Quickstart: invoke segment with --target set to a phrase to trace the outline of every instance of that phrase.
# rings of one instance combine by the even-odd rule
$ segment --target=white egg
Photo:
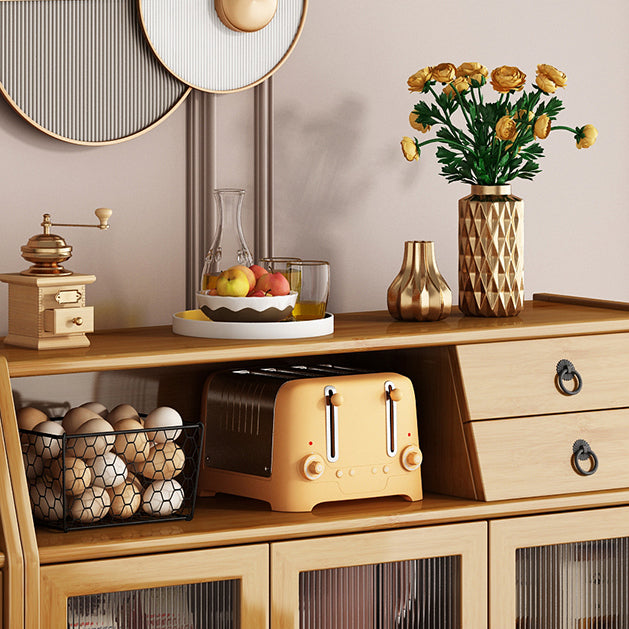
[[[175,440],[179,437],[181,430],[162,430],[168,428],[182,426],[183,422],[181,415],[173,408],[164,406],[156,408],[145,417],[144,426],[147,429],[161,429],[154,432],[147,433],[147,436],[150,441],[161,443],[168,441]]]
[[[91,402],[87,402],[80,405],[80,407],[85,408],[94,412],[106,419],[108,415],[108,410],[106,406],[101,403],[92,401]]]
[[[124,460],[112,452],[107,452],[94,458],[85,460],[87,467],[92,470],[94,475],[93,486],[106,487],[114,488],[124,483],[127,477],[127,467]]]
[[[109,422],[98,416],[86,422],[79,427],[77,435],[90,435],[88,436],[76,436],[68,438],[67,443],[67,455],[74,456],[80,458],[93,458],[111,450],[115,442],[115,437],[113,434],[113,428]]]
[[[184,498],[184,491],[180,483],[173,479],[161,480],[154,481],[148,486],[144,492],[142,500],[142,507],[145,512],[150,515],[165,516],[170,515],[181,508]]]
[[[32,507],[33,513],[35,517],[43,520],[54,521],[63,519],[64,515],[64,497],[57,485],[49,485],[42,479],[38,479],[29,489],[29,495]]]
[[[70,513],[73,519],[78,521],[87,523],[97,521],[103,518],[109,512],[111,501],[110,496],[104,487],[93,486],[88,488],[81,494],[74,499],[70,507]]]
[[[69,410],[65,415],[62,421],[62,424],[67,434],[77,434],[81,426],[88,421],[94,419],[98,419],[101,417],[96,412],[84,407],[76,407]]]
[[[45,433],[52,436],[36,436],[33,443],[36,453],[44,459],[51,459],[57,457],[61,451],[62,447],[62,436],[65,432],[61,424],[52,420],[46,420],[36,425],[32,430],[39,433]]]

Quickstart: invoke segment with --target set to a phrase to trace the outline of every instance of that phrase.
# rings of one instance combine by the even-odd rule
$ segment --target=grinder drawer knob
[[[417,446],[412,445],[406,447],[403,451],[401,455],[401,461],[402,465],[405,469],[409,471],[413,471],[417,469],[421,464],[423,458],[422,454],[420,450]]]
[[[306,479],[311,480],[316,480],[324,473],[324,463],[322,458],[318,455],[308,455],[302,462],[302,472]]]

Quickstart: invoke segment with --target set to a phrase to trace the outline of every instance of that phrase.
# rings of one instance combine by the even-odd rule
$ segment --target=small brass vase
[[[389,312],[396,319],[407,321],[433,321],[443,319],[449,315],[451,310],[452,298],[451,290],[437,268],[434,252],[434,241],[405,241],[404,256],[400,271],[389,287],[387,293],[387,304]]]
[[[494,186],[471,185],[471,194],[459,200],[459,308],[465,315],[489,317],[506,317],[518,315],[524,305],[523,266],[523,217],[524,205],[522,199],[511,195],[510,185]]]

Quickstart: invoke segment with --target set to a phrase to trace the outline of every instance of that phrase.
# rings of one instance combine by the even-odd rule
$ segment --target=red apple
[[[265,292],[261,290],[253,289],[255,290],[250,291],[248,294],[249,297],[262,297],[266,296]]]
[[[248,276],[239,268],[229,268],[220,274],[217,281],[216,288],[218,295],[223,296],[243,297],[247,295],[250,290],[250,284]]]
[[[254,288],[258,279],[250,268],[244,265],[236,265],[229,268],[232,270],[239,270],[243,272],[247,277],[249,284],[250,290]]]
[[[274,296],[285,295],[289,294],[290,290],[290,285],[286,277],[279,272],[274,273],[268,273],[261,276],[256,283],[256,290],[260,290],[267,294],[270,294]]]
[[[263,275],[269,274],[268,273],[268,271],[264,268],[258,265],[255,264],[249,267],[250,269],[253,273],[255,277],[256,281]]]

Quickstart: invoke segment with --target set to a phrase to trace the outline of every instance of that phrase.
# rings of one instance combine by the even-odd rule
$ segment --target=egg
[[[113,427],[116,432],[121,431],[126,431],[121,434],[116,435],[113,450],[128,462],[145,461],[151,446],[140,422],[135,419],[124,419],[117,422]],[[134,432],[125,432],[127,431],[136,431]]]
[[[51,459],[58,456],[62,447],[62,440],[61,436],[65,433],[61,424],[52,420],[46,420],[36,425],[32,430],[39,433],[44,433],[55,436],[42,436],[38,435],[34,437],[33,443],[36,453],[44,459]]]
[[[76,407],[69,410],[65,415],[62,421],[62,424],[67,434],[77,434],[81,426],[89,420],[99,419],[100,415],[87,408],[81,407]]]
[[[64,518],[64,510],[65,498],[58,486],[47,484],[44,480],[40,478],[29,488],[29,495],[33,513],[36,518],[49,521],[57,521]]]
[[[100,487],[109,487],[114,488],[125,482],[127,475],[127,467],[123,459],[112,452],[108,452],[86,460],[86,464],[93,472],[94,476],[93,485]]]
[[[144,427],[148,429],[161,429],[154,432],[147,433],[148,439],[153,442],[162,443],[169,440],[176,440],[179,436],[182,430],[162,430],[164,429],[183,425],[183,421],[181,415],[173,408],[164,406],[156,408],[147,415],[144,422]]]
[[[70,515],[75,520],[86,523],[96,522],[106,516],[110,508],[111,501],[110,497],[105,488],[97,486],[91,486],[73,500],[70,507]]]
[[[171,479],[180,474],[184,467],[186,459],[185,454],[181,447],[171,441],[161,444],[156,444],[150,448],[147,458],[144,462],[136,462],[135,466],[139,473],[146,478],[152,480],[162,480]]]
[[[108,415],[107,419],[112,425],[123,419],[139,419],[139,414],[136,409],[132,406],[128,404],[120,404],[111,410]]]
[[[109,495],[111,503],[110,510],[112,517],[123,519],[127,519],[137,512],[142,502],[142,486],[136,477],[130,473],[123,484],[115,488],[108,488],[107,491]]]
[[[91,402],[87,402],[80,405],[80,407],[85,408],[92,411],[97,414],[106,419],[108,415],[108,410],[106,406],[101,403],[92,401]]]
[[[37,425],[49,419],[48,415],[39,409],[32,407],[24,407],[16,411],[17,424],[19,429],[28,430],[32,430]]]
[[[145,513],[152,515],[165,516],[170,515],[180,509],[183,503],[184,497],[184,491],[181,485],[174,479],[168,480],[157,480],[152,482],[145,490],[142,497],[142,507]]]
[[[58,483],[62,490],[65,488],[65,492],[76,496],[81,494],[87,488],[92,485],[94,478],[94,472],[83,460],[69,456],[65,456],[65,464],[60,457],[51,461],[49,466],[47,472],[52,481]]]
[[[44,470],[44,463],[42,457],[38,455],[33,446],[29,446],[22,453],[25,469],[27,479],[32,481],[41,476]]]
[[[93,458],[111,450],[115,442],[115,438],[111,424],[97,415],[97,418],[91,419],[80,426],[76,435],[91,435],[83,437],[76,436],[68,438],[67,443],[67,453],[78,458]]]

